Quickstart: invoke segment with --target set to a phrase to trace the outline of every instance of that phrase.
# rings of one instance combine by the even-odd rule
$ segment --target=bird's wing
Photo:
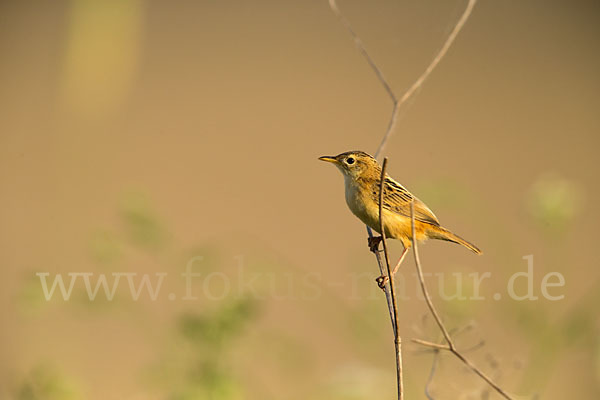
[[[439,221],[432,211],[420,200],[414,196],[405,188],[400,184],[388,176],[384,179],[383,208],[393,212],[410,218],[411,214],[411,208],[410,203],[414,200],[415,219],[428,224],[439,226]],[[378,205],[379,202],[379,192],[373,194],[374,200]]]

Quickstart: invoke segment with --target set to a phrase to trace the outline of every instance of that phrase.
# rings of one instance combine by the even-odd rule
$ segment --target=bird
[[[420,242],[429,239],[435,239],[448,241],[459,244],[477,254],[482,254],[481,250],[473,244],[441,226],[438,219],[429,207],[386,173],[384,179],[382,213],[385,233],[385,237],[399,240],[404,248],[403,252],[393,271],[392,276],[396,273],[412,244],[411,203],[414,203],[415,235],[416,240]],[[349,151],[333,156],[320,156],[319,160],[332,163],[343,173],[345,184],[345,200],[352,213],[373,230],[381,234],[379,216],[379,196],[382,168],[374,157],[363,151]],[[372,251],[376,252],[382,237],[369,238],[369,246]]]

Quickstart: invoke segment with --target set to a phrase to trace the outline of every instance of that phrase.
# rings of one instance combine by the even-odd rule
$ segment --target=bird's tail
[[[460,237],[448,230],[439,226],[435,226],[434,229],[431,229],[428,236],[435,239],[445,240],[459,244],[467,248],[478,255],[482,254],[481,250],[473,244]]]

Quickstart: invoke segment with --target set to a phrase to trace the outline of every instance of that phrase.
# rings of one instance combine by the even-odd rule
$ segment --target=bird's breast
[[[354,182],[348,179],[345,186],[345,197],[347,205],[354,215],[356,216],[364,223],[379,232],[378,215],[378,210],[377,205],[369,195],[368,188],[363,188]]]

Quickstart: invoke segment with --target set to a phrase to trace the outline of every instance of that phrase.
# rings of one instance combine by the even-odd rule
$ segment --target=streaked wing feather
[[[383,208],[407,217],[410,217],[411,213],[410,208],[410,203],[414,198],[415,219],[422,222],[437,226],[439,226],[439,221],[432,211],[420,200],[414,196],[405,188],[400,184],[388,176],[384,180],[384,199]],[[375,202],[379,203],[379,192],[374,197]]]

